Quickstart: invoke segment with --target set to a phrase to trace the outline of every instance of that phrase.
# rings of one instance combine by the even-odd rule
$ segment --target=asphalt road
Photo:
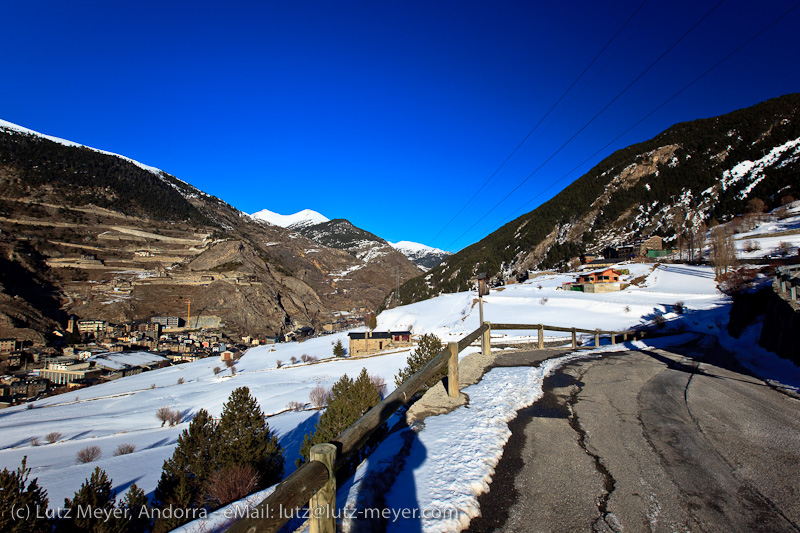
[[[573,532],[578,531],[646,531],[800,532],[800,400],[784,395],[741,370],[716,348],[701,354],[686,350],[626,352],[571,364],[544,381],[545,395],[538,403],[520,412],[488,493],[480,498],[482,516],[472,521],[469,531]],[[550,355],[543,351],[498,358],[497,366],[534,364]]]

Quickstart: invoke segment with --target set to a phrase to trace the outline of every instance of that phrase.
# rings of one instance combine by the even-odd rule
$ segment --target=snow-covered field
[[[354,377],[363,368],[384,378],[390,391],[394,388],[394,376],[405,364],[408,350],[360,359],[332,360],[333,344],[339,339],[347,343],[345,332],[302,342],[252,348],[237,362],[235,375],[215,358],[156,370],[36,402],[34,410],[20,406],[0,411],[0,467],[16,468],[24,456],[48,494],[52,508],[63,504],[98,465],[108,473],[119,496],[134,482],[150,494],[156,488],[163,461],[172,455],[177,437],[200,407],[218,417],[232,389],[247,385],[269,418],[270,427],[276,430],[286,451],[286,474],[291,473],[303,435],[313,429],[319,411],[286,411],[288,402],[307,402],[310,390],[318,384],[329,387],[344,373]],[[683,322],[686,329],[720,336],[727,347],[744,351],[754,367],[767,374],[776,374],[795,385],[800,384],[797,368],[754,346],[752,330],[739,342],[725,336],[729,300],[716,289],[712,269],[695,266],[623,264],[630,272],[626,280],[644,279],[620,292],[593,294],[560,290],[561,283],[575,279],[575,274],[542,275],[522,284],[507,286],[485,297],[485,319],[491,322],[531,323],[621,330],[651,321],[656,316]],[[492,370],[480,383],[469,388],[470,408],[426,420],[413,445],[408,465],[386,496],[388,507],[448,510],[454,513],[449,519],[422,519],[418,526],[430,531],[455,530],[477,512],[477,495],[485,489],[508,436],[507,423],[518,409],[538,399],[544,375],[564,361],[554,361],[538,369]],[[478,328],[478,309],[474,292],[463,292],[389,310],[378,316],[378,330],[412,329],[414,335],[432,332],[451,342]],[[354,479],[338,493],[342,505],[357,505],[366,473],[382,469],[395,454],[400,435],[389,438],[361,468]],[[175,427],[162,427],[154,413],[162,405],[183,412],[183,421]],[[103,455],[91,464],[75,464],[76,452],[89,445],[100,446]],[[530,339],[531,331],[495,331],[491,339],[505,343]],[[288,360],[306,354],[320,358],[318,363],[291,365]],[[114,451],[121,444],[135,444],[135,453],[114,457]],[[620,347],[605,346],[573,357],[597,356]],[[43,437],[52,431],[63,434],[58,442],[49,445]],[[676,316],[672,305],[682,301],[686,313]],[[469,461],[453,466],[451,457],[471,457]],[[461,353],[462,357],[479,349],[474,346]],[[39,437],[39,446],[32,446],[31,437]],[[224,370],[214,375],[217,366]]]

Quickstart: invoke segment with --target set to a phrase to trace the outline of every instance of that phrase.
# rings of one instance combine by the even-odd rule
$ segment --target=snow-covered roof
[[[151,365],[152,364],[168,360],[165,357],[147,352],[134,352],[128,353],[108,352],[91,356],[88,361],[94,361],[96,365],[105,368],[112,370],[121,370],[130,367]]]

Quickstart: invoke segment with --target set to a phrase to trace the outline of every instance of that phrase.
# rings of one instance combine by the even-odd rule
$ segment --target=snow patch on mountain
[[[329,221],[330,219],[319,213],[309,209],[305,209],[290,215],[283,215],[264,209],[250,215],[253,219],[264,221],[277,226],[295,229],[309,226]]]

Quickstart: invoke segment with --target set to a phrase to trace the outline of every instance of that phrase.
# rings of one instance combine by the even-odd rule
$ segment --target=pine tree
[[[333,349],[333,353],[334,357],[343,357],[346,353],[346,351],[340,338],[336,343]]]
[[[407,366],[401,370],[395,378],[395,382],[398,387],[412,376],[443,350],[444,346],[441,340],[436,336],[432,334],[423,334],[420,339],[416,349],[407,359]],[[423,389],[424,391],[434,385],[446,376],[447,370],[445,366],[442,371],[428,381]]]
[[[186,509],[203,507],[204,501],[204,484],[210,475],[217,470],[218,466],[216,441],[217,437],[217,424],[205,409],[200,409],[186,429],[180,435],[172,457],[164,462],[161,478],[155,490],[156,507],[163,509],[168,507]],[[184,523],[174,519],[168,520],[158,520],[155,526],[157,531],[167,531]]]
[[[145,533],[151,530],[152,526],[150,507],[149,501],[143,490],[133,483],[127,492],[119,507],[124,511],[124,517],[120,521],[119,530],[128,533]]]
[[[271,431],[257,402],[251,395],[247,387],[241,387],[234,390],[223,408],[218,429],[217,443],[218,459],[221,467],[236,465],[250,465],[258,472],[262,485],[266,487],[278,482],[282,478],[284,466],[283,450],[275,434]]]
[[[115,493],[112,489],[112,483],[103,470],[96,466],[92,474],[81,486],[74,496],[73,500],[65,499],[65,509],[72,509],[70,514],[61,525],[64,531],[88,531],[100,533],[115,531],[115,520],[106,520],[103,516],[111,516],[115,508]]]
[[[27,455],[22,460],[21,466],[15,471],[10,471],[5,467],[0,474],[0,531],[7,532],[29,533],[50,531],[50,526],[42,514],[48,507],[48,500],[46,491],[39,487],[37,478],[28,482],[31,469],[26,467]],[[25,510],[26,519],[18,519],[13,511]]]
[[[316,426],[313,434],[306,434],[300,449],[301,456],[295,463],[299,466],[308,459],[310,450],[313,445],[331,441],[373,407],[381,401],[381,396],[375,385],[371,380],[364,367],[355,382],[345,374],[334,384],[331,393],[326,410],[321,416]]]

